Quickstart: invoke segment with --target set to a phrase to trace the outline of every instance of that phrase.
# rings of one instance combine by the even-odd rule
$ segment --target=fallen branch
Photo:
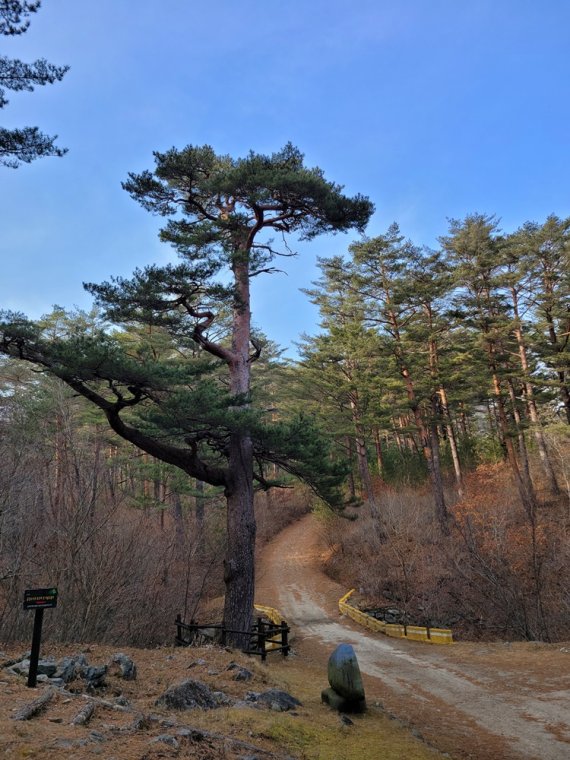
[[[34,701],[25,705],[12,716],[13,720],[28,720],[39,714],[47,705],[55,695],[55,689],[50,688]]]
[[[87,724],[93,715],[95,711],[95,704],[91,701],[82,707],[72,720],[70,724],[78,726],[83,726]]]

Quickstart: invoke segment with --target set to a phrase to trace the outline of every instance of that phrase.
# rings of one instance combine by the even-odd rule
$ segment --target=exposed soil
[[[363,630],[351,621],[339,615],[337,601],[347,590],[325,575],[322,568],[327,551],[316,518],[308,515],[282,531],[263,551],[258,565],[257,601],[277,607],[295,629],[294,646],[299,657],[312,665],[319,664],[324,668],[331,652],[339,642],[353,643],[364,677],[369,703],[381,703],[385,710],[410,726],[431,745],[457,758],[496,760],[566,760],[570,755],[570,643],[545,644],[532,642],[481,643],[465,642],[443,646],[396,640]]]

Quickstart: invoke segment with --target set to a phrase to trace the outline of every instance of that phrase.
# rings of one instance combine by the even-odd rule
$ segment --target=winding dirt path
[[[325,575],[321,567],[327,552],[316,519],[309,515],[282,531],[263,551],[258,564],[257,599],[279,609],[293,627],[295,638],[293,643],[297,656],[323,665],[324,673],[328,656],[339,642],[353,643],[364,676],[368,702],[381,704],[389,713],[410,725],[432,745],[456,758],[495,760],[567,760],[570,756],[570,644],[506,643],[493,644],[463,643],[442,647],[392,639],[367,632],[339,614],[337,602],[346,590]]]

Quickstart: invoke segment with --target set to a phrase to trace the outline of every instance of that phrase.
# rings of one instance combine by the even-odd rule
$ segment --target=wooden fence
[[[278,623],[268,622],[259,616],[250,631],[238,631],[227,628],[224,624],[198,624],[193,621],[186,623],[182,621],[182,617],[179,614],[176,618],[176,633],[175,642],[177,646],[189,646],[200,642],[201,637],[206,637],[211,640],[217,640],[221,646],[225,646],[227,634],[244,634],[249,636],[249,646],[243,651],[248,654],[260,656],[262,661],[266,660],[267,654],[274,652],[280,652],[286,657],[290,652],[289,637],[290,630],[285,620]]]

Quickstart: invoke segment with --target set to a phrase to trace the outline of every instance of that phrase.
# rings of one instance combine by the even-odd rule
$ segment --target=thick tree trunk
[[[249,432],[244,428],[231,433],[229,445],[229,479],[225,491],[227,502],[227,546],[224,564],[224,579],[226,587],[224,611],[224,622],[227,628],[245,633],[229,633],[228,644],[243,648],[249,644],[249,638],[246,634],[251,628],[255,588],[255,566],[254,561],[256,528],[253,495],[253,446]],[[236,292],[234,305],[232,339],[232,357],[229,363],[230,381],[230,391],[236,399],[235,411],[246,411],[249,407],[250,381],[250,294],[247,255],[237,256],[234,266]]]
[[[253,468],[252,445],[250,437],[241,433],[234,433],[231,437],[229,463],[232,480],[231,485],[226,489],[227,509],[227,548],[224,563],[224,579],[226,587],[224,611],[224,622],[227,627],[235,631],[249,631],[251,626],[255,591],[254,574],[254,556],[256,529],[253,500],[253,489],[252,474]],[[246,648],[249,643],[249,637],[238,633],[229,633],[227,642],[236,647]]]

